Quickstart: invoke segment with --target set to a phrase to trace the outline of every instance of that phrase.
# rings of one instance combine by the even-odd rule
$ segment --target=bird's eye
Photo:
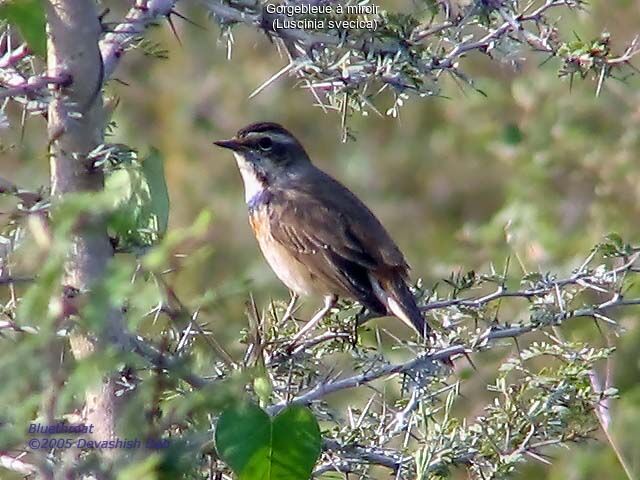
[[[267,137],[263,137],[258,141],[258,145],[260,149],[264,151],[268,151],[272,149],[273,143],[271,139]]]

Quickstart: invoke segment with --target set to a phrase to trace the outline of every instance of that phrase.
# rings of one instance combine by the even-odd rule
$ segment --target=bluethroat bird
[[[294,338],[294,342],[315,326],[329,311],[340,297],[356,299],[374,316],[394,315],[425,337],[431,332],[407,285],[409,266],[402,253],[378,219],[356,195],[338,181],[315,166],[297,138],[278,123],[254,123],[238,131],[234,138],[213,143],[233,152],[243,180],[250,223],[265,258],[277,276],[294,294],[324,296],[324,306]]]

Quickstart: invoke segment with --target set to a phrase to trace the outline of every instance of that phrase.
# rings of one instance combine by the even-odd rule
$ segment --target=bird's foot
[[[335,305],[337,301],[337,296],[327,296],[324,301],[324,305],[292,339],[290,343],[287,345],[286,349],[290,354],[299,344],[319,323]]]
[[[284,313],[279,322],[279,325],[283,325],[290,319],[294,319],[293,315],[296,309],[296,305],[299,298],[299,295],[293,292],[291,294],[291,299]]]

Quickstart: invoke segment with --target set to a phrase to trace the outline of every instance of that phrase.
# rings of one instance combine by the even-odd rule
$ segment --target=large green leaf
[[[166,234],[169,215],[169,198],[164,175],[163,158],[157,150],[152,149],[149,155],[141,162],[137,161],[121,166],[108,174],[105,183],[105,193],[111,198],[113,205],[113,211],[109,223],[110,230],[118,239],[122,247],[136,247],[153,245]]]
[[[0,2],[0,20],[4,20],[16,26],[20,32],[24,40],[32,51],[37,55],[46,59],[46,20],[42,0],[7,0]]]
[[[158,149],[152,148],[149,154],[142,163],[142,169],[147,181],[150,194],[151,210],[157,221],[157,232],[159,236],[163,236],[167,229],[169,214],[170,202],[165,178],[164,165],[164,160]]]
[[[319,426],[314,416],[308,408],[297,406],[288,407],[274,418],[270,418],[263,410],[252,404],[244,404],[226,411],[221,415],[216,428],[216,445],[219,455],[234,471],[240,480],[305,480],[309,478],[321,450],[321,439]]]
[[[117,237],[120,243],[126,246],[137,246],[153,244],[152,220],[148,212],[150,201],[149,189],[144,177],[139,168],[128,166],[109,173],[105,181],[105,192],[112,200],[114,209],[109,222],[111,233]]]

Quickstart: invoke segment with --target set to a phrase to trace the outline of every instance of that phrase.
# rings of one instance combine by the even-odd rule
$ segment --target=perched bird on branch
[[[402,253],[375,215],[349,189],[314,165],[297,138],[278,123],[256,123],[241,129],[232,139],[213,142],[218,146],[232,150],[243,180],[250,222],[264,256],[280,280],[293,292],[300,295],[318,295],[324,297],[324,305],[299,333],[294,341],[304,335],[323,318],[341,296],[357,300],[375,316],[394,315],[425,337],[430,334],[430,330],[407,285],[409,267]]]

